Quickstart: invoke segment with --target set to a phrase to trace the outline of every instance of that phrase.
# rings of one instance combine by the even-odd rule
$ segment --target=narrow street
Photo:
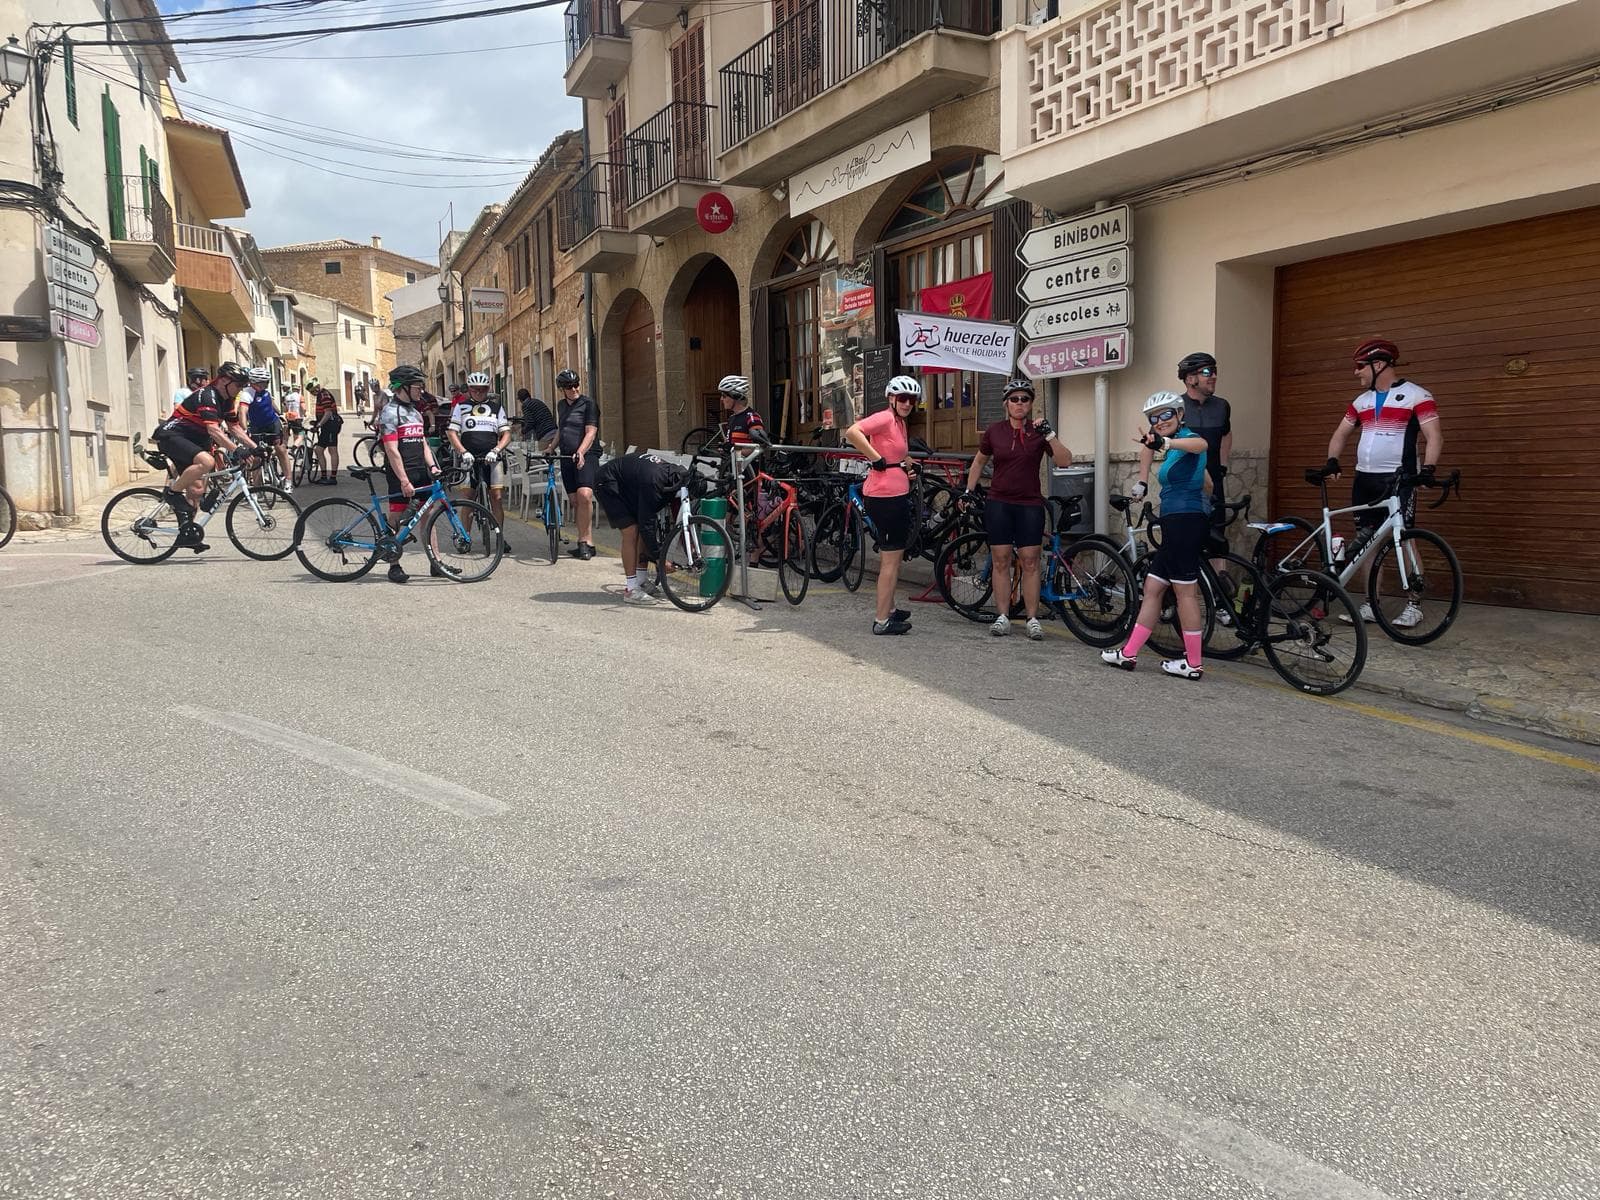
[[[1359,699],[1310,700],[1249,665],[1212,668],[1202,683],[1110,671],[1068,638],[997,640],[938,606],[918,606],[911,637],[871,638],[865,597],[824,591],[800,606],[623,609],[615,560],[506,563],[486,584],[410,583],[318,584],[295,561],[249,563],[225,545],[154,568],[120,567],[94,537],[8,550],[0,583],[9,657],[0,696],[0,1046],[0,1197],[75,1197],[949,1197],[1579,1198],[1600,1195],[1600,1080],[1595,1001],[1600,929],[1600,759],[1590,750]]]

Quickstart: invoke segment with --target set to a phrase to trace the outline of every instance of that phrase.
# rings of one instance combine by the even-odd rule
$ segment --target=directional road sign
[[[87,270],[50,255],[46,261],[50,279],[61,286],[88,296],[96,295],[98,287],[98,278],[93,270]]]
[[[1119,287],[1101,293],[1029,307],[1019,323],[1019,328],[1031,342],[1090,330],[1130,325],[1132,317],[1132,298],[1128,287]]]
[[[1119,369],[1128,366],[1131,360],[1131,333],[1127,328],[1098,330],[1070,337],[1030,342],[1019,361],[1020,370],[1032,380]]]
[[[1097,292],[1128,283],[1129,247],[1121,247],[1114,250],[1086,255],[1030,270],[1024,276],[1018,288],[1018,295],[1029,304],[1039,304]]]
[[[87,270],[93,270],[95,265],[95,255],[93,249],[86,243],[68,234],[57,226],[49,225],[46,229],[46,247],[49,254],[71,264]]]
[[[97,301],[91,296],[86,296],[53,283],[48,288],[50,308],[92,322],[98,319],[101,309]]]
[[[59,312],[51,312],[52,333],[56,336],[92,348],[98,347],[101,342],[101,334],[98,325],[91,321],[87,321]]]
[[[1024,266],[1035,267],[1077,256],[1129,244],[1131,240],[1131,214],[1127,205],[1121,205],[1088,213],[1030,230],[1019,245],[1018,256]]]

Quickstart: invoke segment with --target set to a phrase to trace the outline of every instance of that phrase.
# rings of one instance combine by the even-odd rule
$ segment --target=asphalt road
[[[1595,1197],[1600,1194],[1600,1056],[1597,1052],[1600,776],[1586,752],[1395,710],[1303,699],[1254,667],[1217,668],[1201,683],[1109,671],[1069,639],[999,641],[936,606],[918,606],[911,637],[871,638],[866,596],[818,593],[801,607],[724,604],[704,616],[620,606],[616,561],[508,562],[487,583],[320,584],[287,562],[251,564],[226,547],[152,568],[120,567],[90,538],[0,552],[0,611],[7,642],[0,705],[0,1197],[356,1197],[1171,1198]]]

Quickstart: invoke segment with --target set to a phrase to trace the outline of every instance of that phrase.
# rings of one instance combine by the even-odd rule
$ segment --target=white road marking
[[[20,582],[0,584],[0,590],[7,590],[58,583],[81,581],[101,575],[128,569],[133,564],[119,563],[80,573],[53,576],[40,579],[31,579]],[[35,559],[103,559],[110,553],[64,552],[52,553],[46,552],[5,551],[4,556],[7,560],[24,558]],[[16,572],[20,568],[0,564],[0,572]]]
[[[1392,1200],[1386,1193],[1372,1188],[1224,1118],[1200,1114],[1125,1080],[1106,1088],[1100,1103],[1181,1147],[1204,1154],[1234,1174],[1286,1200]]]
[[[505,803],[447,780],[388,761],[368,753],[242,713],[214,713],[189,706],[176,706],[171,710],[177,714],[247,738],[278,751],[286,751],[366,782],[377,784],[429,806],[466,818],[504,815],[510,808]]]

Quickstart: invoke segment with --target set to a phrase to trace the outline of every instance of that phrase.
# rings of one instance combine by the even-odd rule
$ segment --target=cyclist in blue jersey
[[[1202,677],[1203,626],[1198,594],[1200,562],[1207,543],[1211,503],[1205,491],[1208,442],[1182,424],[1184,396],[1164,391],[1149,396],[1142,409],[1150,425],[1136,440],[1144,447],[1140,460],[1140,492],[1145,488],[1155,453],[1167,452],[1159,469],[1161,542],[1147,576],[1135,625],[1125,645],[1102,651],[1103,662],[1130,671],[1135,668],[1137,656],[1160,617],[1164,594],[1169,586],[1174,590],[1185,652],[1184,658],[1163,661],[1162,672],[1195,681]]]
[[[260,445],[271,447],[277,457],[284,492],[292,492],[293,488],[281,414],[277,401],[270,389],[270,373],[265,367],[253,367],[249,372],[251,395],[246,407],[246,417],[251,438]]]

